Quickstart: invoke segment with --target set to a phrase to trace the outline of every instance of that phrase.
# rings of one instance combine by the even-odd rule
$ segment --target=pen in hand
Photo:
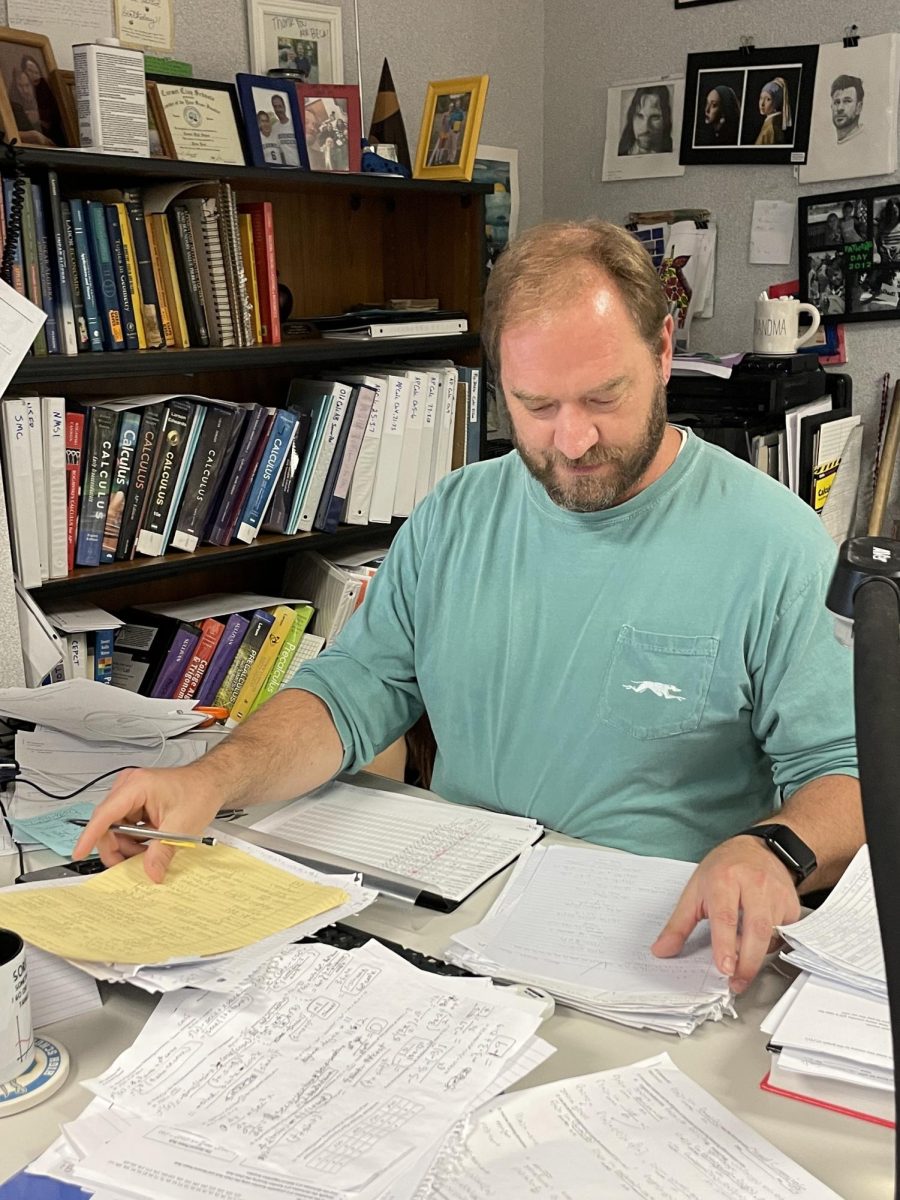
[[[194,848],[200,846],[213,846],[217,843],[213,836],[198,836],[168,832],[142,825],[118,824],[113,824],[108,827],[110,832],[121,833],[138,839],[159,841],[165,844],[185,848]],[[68,823],[81,827],[87,826],[89,820],[83,819],[68,818]]]

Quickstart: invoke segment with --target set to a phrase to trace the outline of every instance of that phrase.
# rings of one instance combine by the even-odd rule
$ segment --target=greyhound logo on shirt
[[[644,680],[645,681],[634,681],[630,684],[622,684],[623,688],[638,693],[650,692],[662,699],[683,701],[688,698],[680,694],[681,689],[674,685],[660,682]]]

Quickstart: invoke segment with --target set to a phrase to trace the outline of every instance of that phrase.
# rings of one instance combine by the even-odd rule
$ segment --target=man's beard
[[[513,426],[513,442],[522,460],[535,479],[543,486],[553,503],[562,508],[576,512],[596,512],[616,506],[642,478],[659,450],[667,423],[666,391],[664,381],[658,376],[650,413],[640,439],[631,447],[614,447],[594,446],[577,460],[569,459],[557,451],[533,452],[523,447]],[[572,476],[557,474],[560,466],[592,466],[606,464],[609,469],[600,475]]]

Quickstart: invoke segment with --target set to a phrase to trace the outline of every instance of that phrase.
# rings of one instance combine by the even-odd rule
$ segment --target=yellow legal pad
[[[138,855],[75,886],[19,890],[0,893],[0,926],[15,930],[25,941],[61,957],[90,961],[156,965],[175,958],[215,955],[241,948],[344,903],[349,898],[342,889],[307,882],[231,847],[218,845],[182,851],[176,855],[162,884],[155,884],[146,877]]]

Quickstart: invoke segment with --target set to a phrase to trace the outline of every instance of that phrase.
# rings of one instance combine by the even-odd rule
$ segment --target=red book
[[[239,211],[251,215],[254,251],[259,301],[262,339],[265,344],[281,344],[281,332],[279,310],[278,283],[276,264],[273,210],[271,202],[254,202],[239,205]]]
[[[69,573],[73,570],[77,538],[81,478],[81,464],[85,417],[83,413],[66,412],[66,450],[67,522],[67,548]]]
[[[212,618],[201,621],[199,640],[182,677],[174,693],[173,699],[192,699],[197,691],[225,628],[224,624]]]

